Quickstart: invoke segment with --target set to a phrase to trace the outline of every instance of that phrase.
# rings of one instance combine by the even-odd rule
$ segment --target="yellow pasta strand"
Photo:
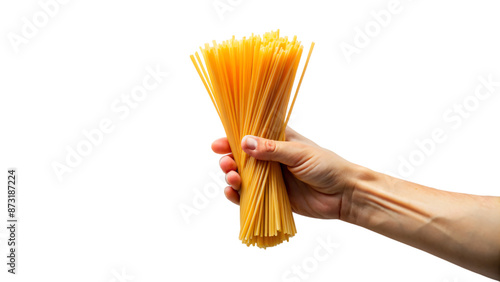
[[[262,161],[250,157],[241,150],[240,144],[244,135],[253,135],[275,140],[285,141],[285,129],[289,119],[314,46],[312,42],[298,85],[292,99],[291,94],[303,47],[296,37],[289,41],[287,37],[280,37],[278,30],[266,33],[262,36],[254,35],[237,40],[233,38],[218,44],[213,40],[213,46],[206,44],[200,49],[202,60],[197,52],[190,57],[203,84],[209,95],[223,125],[242,180],[240,195],[240,230],[239,239],[248,246],[253,245],[263,248],[278,245],[297,233],[280,164],[276,162]]]

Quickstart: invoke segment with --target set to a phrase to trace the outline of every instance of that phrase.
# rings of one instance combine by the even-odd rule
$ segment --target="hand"
[[[304,216],[327,219],[338,219],[355,224],[435,255],[465,268],[495,279],[500,279],[500,239],[500,197],[480,196],[443,191],[399,179],[350,163],[332,152],[321,147],[287,127],[285,136],[287,141],[274,141],[252,136],[245,136],[241,142],[242,150],[255,159],[281,162],[283,175],[293,211]],[[239,192],[241,181],[227,139],[222,137],[212,144],[213,151],[220,154],[229,154],[221,158],[220,165],[226,176],[226,180],[230,186],[224,189],[226,197],[234,203],[239,203]]]
[[[283,175],[293,212],[310,217],[328,219],[340,219],[343,194],[352,192],[355,185],[354,177],[358,167],[330,151],[323,148],[289,128],[285,131],[286,141],[277,141],[251,136],[245,136],[241,144],[243,151],[252,157],[261,160],[277,161],[282,164]],[[220,167],[226,175],[226,181],[230,186],[225,188],[224,192],[227,198],[234,203],[239,204],[239,191],[241,183],[241,178],[237,171],[236,163],[233,158],[227,138],[222,138],[213,142],[212,149],[217,154],[229,154],[220,158]]]

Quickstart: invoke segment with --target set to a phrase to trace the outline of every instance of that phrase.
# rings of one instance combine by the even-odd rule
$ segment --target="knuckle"
[[[277,147],[277,145],[275,141],[273,140],[266,140],[265,143],[264,149],[266,153],[274,153],[276,151]]]

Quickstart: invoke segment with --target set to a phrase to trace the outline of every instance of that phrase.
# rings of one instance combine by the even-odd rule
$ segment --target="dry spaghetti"
[[[239,239],[247,245],[256,245],[262,248],[278,245],[296,234],[296,229],[280,165],[276,162],[256,160],[243,152],[240,146],[242,138],[246,135],[253,135],[275,140],[285,140],[285,130],[314,46],[312,42],[305,65],[290,106],[291,94],[303,47],[296,37],[289,41],[287,37],[279,37],[279,31],[265,33],[262,37],[255,35],[239,40],[233,38],[219,44],[213,41],[213,47],[206,43],[204,48],[200,48],[204,63],[197,52],[190,57],[213,103],[223,125],[242,180],[240,195],[240,230]]]

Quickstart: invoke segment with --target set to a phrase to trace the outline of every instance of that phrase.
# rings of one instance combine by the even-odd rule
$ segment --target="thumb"
[[[244,152],[250,156],[260,160],[273,161],[279,162],[289,166],[298,166],[304,158],[306,154],[306,146],[300,143],[288,141],[277,141],[249,135],[242,138],[241,146]]]

